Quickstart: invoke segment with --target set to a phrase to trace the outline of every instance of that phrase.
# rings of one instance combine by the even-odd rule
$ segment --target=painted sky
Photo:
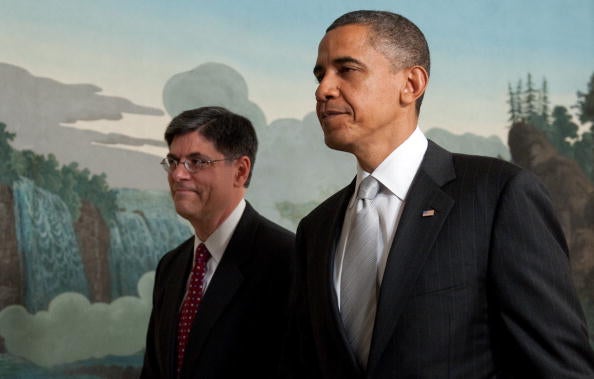
[[[315,81],[311,72],[316,57],[317,45],[326,26],[342,13],[359,8],[391,10],[403,14],[419,25],[428,39],[432,54],[432,75],[421,118],[422,128],[441,127],[456,133],[471,132],[485,136],[496,134],[505,141],[507,117],[506,93],[509,81],[514,84],[530,72],[538,86],[546,76],[552,104],[570,106],[576,103],[576,90],[584,91],[594,66],[594,2],[590,0],[512,0],[484,1],[462,0],[389,1],[385,0],[287,1],[276,0],[240,1],[158,1],[0,0],[0,61],[23,67],[34,75],[52,78],[64,83],[89,83],[100,87],[105,95],[123,97],[141,105],[163,109],[163,86],[172,76],[207,62],[220,62],[234,68],[245,78],[251,100],[262,109],[269,123],[280,118],[302,118],[314,109]],[[122,120],[109,121],[77,122],[75,127],[161,140],[163,129],[171,116],[126,115]]]

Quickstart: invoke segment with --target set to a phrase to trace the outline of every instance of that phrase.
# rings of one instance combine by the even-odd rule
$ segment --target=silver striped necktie
[[[349,341],[362,367],[366,367],[368,358],[376,310],[378,289],[377,278],[377,256],[383,244],[381,237],[379,225],[379,215],[372,202],[380,188],[380,183],[369,174],[361,183],[357,195],[356,214],[353,219],[344,256],[341,277],[341,305],[340,312]]]

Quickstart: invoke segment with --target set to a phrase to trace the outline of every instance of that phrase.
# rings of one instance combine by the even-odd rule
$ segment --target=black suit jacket
[[[203,297],[191,331],[183,366],[181,378],[198,378],[275,377],[282,339],[286,329],[288,292],[290,279],[289,258],[294,250],[294,235],[258,214],[250,205],[246,204],[245,210]],[[178,313],[192,263],[194,238],[192,237],[162,258],[156,271],[152,311],[147,335],[146,350],[141,378],[176,378],[176,357]]]
[[[297,231],[297,267],[293,293],[294,320],[286,349],[285,376],[305,378],[594,378],[594,362],[583,314],[571,281],[567,247],[561,230],[555,218],[546,191],[532,174],[504,161],[483,157],[451,154],[430,141],[425,157],[409,191],[390,252],[380,290],[378,306],[367,370],[363,370],[358,366],[345,338],[332,279],[333,257],[347,205],[354,191],[354,182],[327,200],[302,220]],[[435,210],[435,216],[423,216],[423,210]]]

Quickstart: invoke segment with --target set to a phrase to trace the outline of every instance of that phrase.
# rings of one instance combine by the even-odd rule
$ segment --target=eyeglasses
[[[163,159],[160,163],[163,168],[166,172],[171,173],[175,171],[179,164],[182,164],[189,173],[194,173],[210,166],[217,162],[224,161],[229,161],[237,159],[235,158],[227,158],[212,160],[206,160],[198,158],[190,158],[183,161],[178,160],[173,158],[168,157]]]

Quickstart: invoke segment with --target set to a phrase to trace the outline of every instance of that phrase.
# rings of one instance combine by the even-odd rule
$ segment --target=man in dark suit
[[[594,378],[594,360],[584,316],[571,281],[567,246],[545,190],[532,174],[502,160],[450,153],[427,139],[416,125],[429,74],[429,50],[422,32],[406,18],[389,12],[357,11],[343,15],[329,27],[319,45],[314,73],[319,83],[316,93],[317,113],[328,147],[354,154],[358,164],[357,176],[349,185],[322,203],[302,220],[297,230],[297,255],[292,307],[294,315],[283,368],[286,378]]]
[[[172,120],[164,134],[170,151],[162,163],[166,171],[176,211],[190,222],[196,234],[164,256],[157,267],[153,297],[153,308],[148,329],[145,355],[141,378],[226,378],[247,377],[270,378],[276,377],[281,340],[286,328],[289,281],[289,258],[294,250],[294,235],[258,214],[243,198],[249,184],[257,149],[256,131],[248,120],[221,107],[206,107],[183,112]]]

